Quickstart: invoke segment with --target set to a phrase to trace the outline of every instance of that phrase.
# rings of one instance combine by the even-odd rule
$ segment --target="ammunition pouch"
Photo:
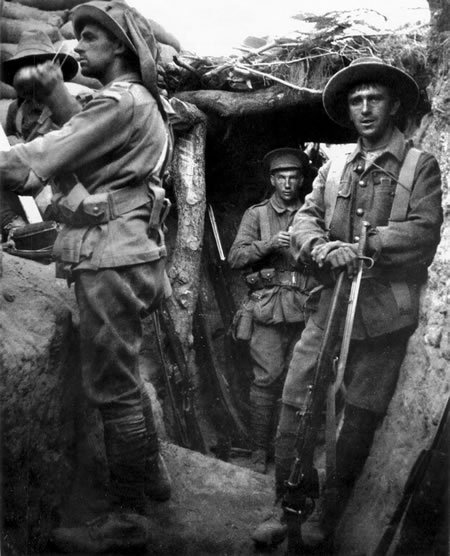
[[[256,272],[252,273],[245,276],[244,279],[251,291],[276,286],[282,286],[296,288],[305,291],[308,289],[308,274],[304,272],[283,270],[281,271],[274,268],[266,268]]]
[[[165,198],[165,192],[163,188],[146,182],[132,188],[128,187],[114,191],[90,194],[82,184],[77,182],[67,195],[59,193],[53,196],[52,203],[54,213],[57,220],[74,227],[84,227],[104,224],[120,216],[147,204],[152,204],[149,220],[149,230],[162,234],[164,222],[170,209],[170,201]]]

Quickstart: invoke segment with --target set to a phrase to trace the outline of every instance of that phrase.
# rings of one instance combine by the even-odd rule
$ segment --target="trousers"
[[[282,386],[292,354],[293,349],[303,330],[304,326],[304,322],[292,323],[285,323],[265,325],[254,321],[252,334],[249,345],[251,358],[253,363],[253,384],[259,388],[264,389],[270,389],[279,383],[280,394]]]
[[[143,399],[142,382],[139,371],[139,355],[142,339],[142,318],[157,307],[163,294],[164,274],[164,258],[156,261],[125,267],[74,271],[75,291],[80,314],[80,337],[82,382],[84,391],[90,403],[99,409],[104,425],[105,448],[110,474],[111,495],[114,503],[122,509],[141,511],[144,499],[143,490],[145,478],[145,467],[149,449],[149,435],[154,434],[154,430],[149,430],[148,400]]]
[[[346,402],[360,408],[380,414],[385,413],[396,387],[400,368],[405,355],[409,338],[413,331],[411,327],[396,332],[362,340],[355,340],[351,342],[344,380],[347,389]],[[301,409],[305,408],[309,387],[313,380],[313,374],[323,335],[323,330],[314,323],[313,319],[309,319],[301,337],[295,346],[285,382],[282,399],[284,403]]]

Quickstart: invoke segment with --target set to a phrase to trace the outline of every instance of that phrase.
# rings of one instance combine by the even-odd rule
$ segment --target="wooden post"
[[[197,300],[200,277],[200,267],[203,239],[204,222],[206,206],[205,161],[206,117],[198,110],[192,106],[189,111],[191,116],[196,112],[196,121],[189,129],[178,136],[175,146],[172,167],[172,173],[177,207],[178,223],[175,248],[168,273],[174,293],[168,301],[168,308],[175,324],[176,330],[186,351],[187,357],[192,345],[192,320]]]

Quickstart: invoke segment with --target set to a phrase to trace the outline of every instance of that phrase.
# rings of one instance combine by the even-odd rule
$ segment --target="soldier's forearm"
[[[65,124],[71,117],[80,112],[82,108],[80,103],[70,94],[64,83],[60,83],[45,100],[45,104],[48,106],[52,113],[52,119],[57,125],[61,126]]]

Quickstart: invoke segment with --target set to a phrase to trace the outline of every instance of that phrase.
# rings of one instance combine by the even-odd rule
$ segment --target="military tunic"
[[[64,224],[55,245],[55,258],[72,267],[76,292],[81,314],[81,351],[84,385],[88,396],[94,404],[119,411],[131,406],[141,407],[140,383],[138,357],[141,335],[140,317],[144,312],[154,308],[164,292],[164,259],[166,251],[162,234],[149,234],[149,222],[152,206],[150,191],[145,186],[159,183],[159,175],[167,148],[168,134],[155,100],[140,82],[138,75],[130,73],[122,76],[94,94],[91,100],[61,128],[25,144],[16,145],[8,152],[0,152],[0,169],[2,185],[20,194],[30,193],[53,177],[68,205],[80,216],[74,224]],[[108,221],[96,220],[96,195],[106,193],[107,204],[113,203],[119,190],[123,206],[131,210],[112,212]],[[84,207],[86,201],[92,211],[86,215]],[[73,187],[75,182],[83,185],[79,196],[80,188]]]
[[[292,224],[295,214],[301,205],[300,201],[292,208],[285,208],[273,195],[270,199],[249,208],[244,214],[237,235],[228,255],[228,259],[232,268],[255,272],[267,269],[275,269],[275,275],[264,283],[263,277],[250,294],[244,305],[251,308],[253,324],[250,342],[250,352],[253,362],[254,385],[265,388],[281,387],[281,381],[284,377],[293,346],[304,327],[307,278],[296,270],[295,262],[288,248],[276,251],[271,248],[270,241],[273,236],[280,231],[287,231]],[[278,280],[276,276],[283,276],[283,280]]]

